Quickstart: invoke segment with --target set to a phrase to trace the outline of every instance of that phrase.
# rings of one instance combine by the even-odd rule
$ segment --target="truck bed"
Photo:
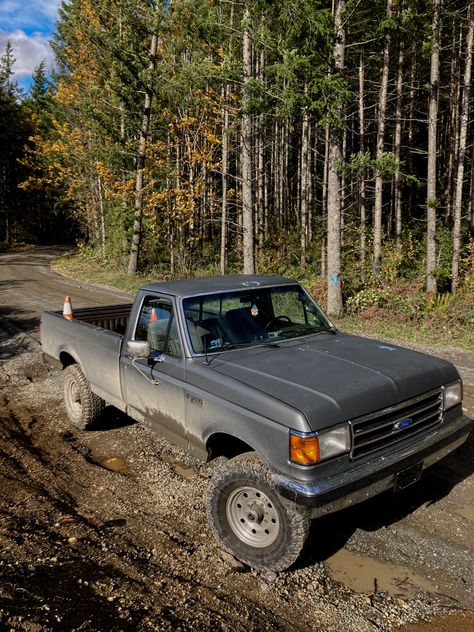
[[[64,318],[61,311],[44,311],[41,318],[41,337],[44,357],[50,361],[59,361],[64,366],[73,362],[78,362],[92,386],[92,390],[107,402],[123,410],[124,408],[121,391],[119,360],[121,347],[132,305],[131,303],[75,309],[73,320]]]
[[[125,332],[131,310],[134,303],[126,303],[128,304],[109,305],[97,307],[87,307],[74,310],[74,319],[79,321],[86,322],[96,327],[99,327],[123,335]]]

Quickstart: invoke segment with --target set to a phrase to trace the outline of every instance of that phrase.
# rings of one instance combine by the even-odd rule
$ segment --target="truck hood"
[[[210,364],[214,370],[288,404],[305,415],[311,428],[317,430],[370,413],[411,398],[457,379],[459,375],[452,364],[440,359],[393,345],[343,333],[332,334],[326,333],[297,340],[280,342],[274,347],[263,346],[222,354]]]

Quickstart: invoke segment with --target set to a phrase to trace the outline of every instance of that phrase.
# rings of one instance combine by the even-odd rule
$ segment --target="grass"
[[[421,284],[402,282],[398,282],[387,289],[381,290],[364,290],[359,297],[355,295],[347,306],[348,312],[341,317],[332,319],[337,326],[344,331],[397,341],[415,342],[435,347],[457,347],[474,354],[474,291],[460,293],[455,297],[448,295],[441,295],[435,300],[426,297]],[[147,283],[170,279],[170,274],[162,271],[151,271],[146,274],[138,274],[132,277],[128,276],[123,265],[104,262],[92,251],[72,251],[56,259],[53,265],[54,269],[66,276],[132,292]],[[324,307],[325,303],[325,291],[323,282],[313,283],[303,280],[315,299]]]
[[[348,332],[396,341],[403,341],[419,343],[433,347],[443,348],[456,347],[474,354],[474,330],[460,329],[437,323],[433,323],[432,319],[428,319],[424,322],[414,323],[407,321],[400,323],[398,319],[391,321],[389,315],[381,319],[374,319],[370,317],[366,317],[362,314],[357,316],[353,315],[346,315],[337,319],[333,319],[339,328]]]

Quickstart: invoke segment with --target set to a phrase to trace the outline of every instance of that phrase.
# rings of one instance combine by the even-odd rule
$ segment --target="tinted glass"
[[[158,352],[178,357],[181,356],[181,347],[172,305],[169,300],[155,297],[146,297],[141,310],[135,335],[135,340],[145,340],[149,342],[152,350]]]
[[[194,351],[198,353],[220,351],[242,345],[266,344],[330,330],[332,326],[317,305],[299,285],[260,288],[188,298],[183,301],[184,311],[189,334]]]

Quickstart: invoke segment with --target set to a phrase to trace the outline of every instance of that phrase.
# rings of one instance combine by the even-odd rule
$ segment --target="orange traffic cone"
[[[149,320],[149,322],[153,322],[158,320],[158,313],[156,308],[152,308]]]
[[[68,319],[71,320],[74,318],[72,310],[71,301],[69,296],[65,296],[63,310],[63,316]]]

